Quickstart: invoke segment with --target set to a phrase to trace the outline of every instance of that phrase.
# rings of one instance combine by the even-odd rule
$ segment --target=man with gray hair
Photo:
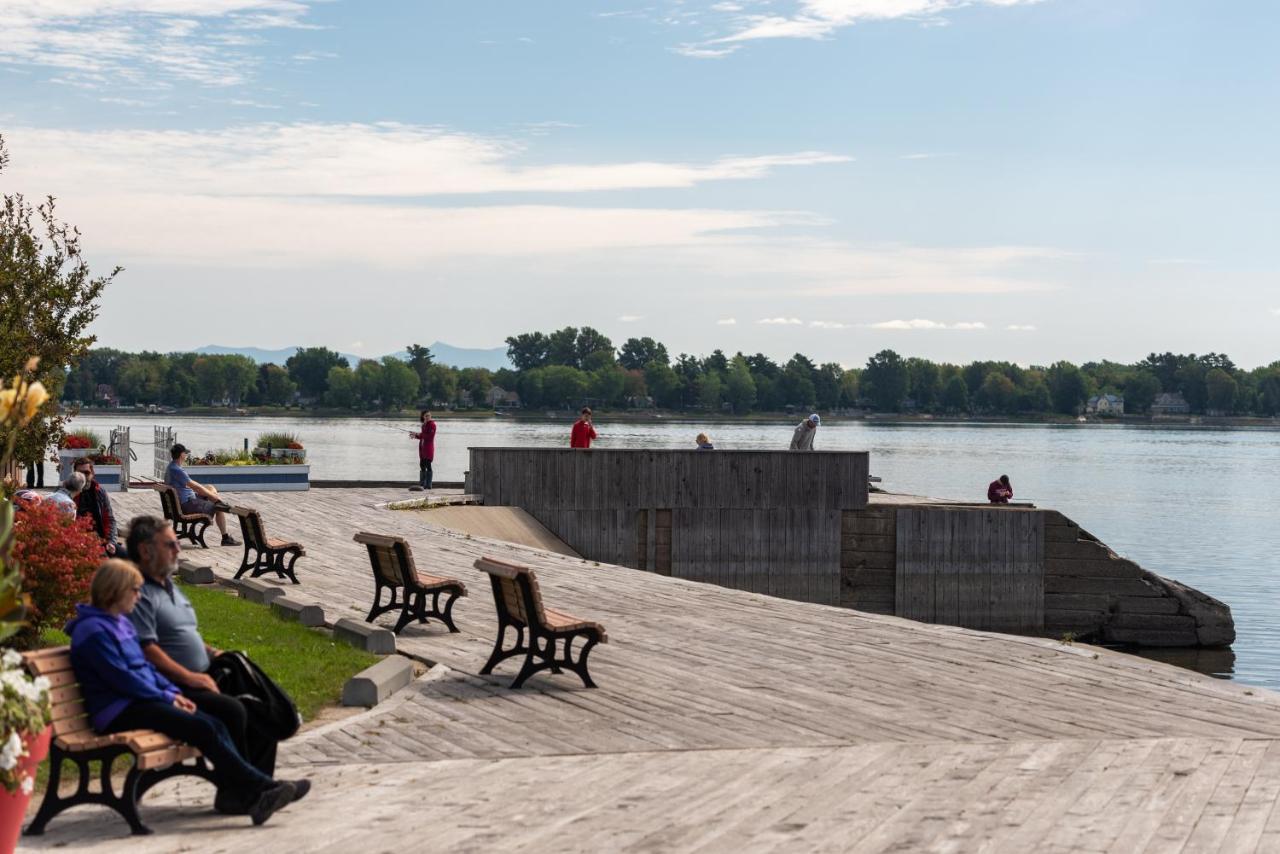
[[[87,485],[84,475],[74,472],[63,481],[58,489],[45,500],[55,505],[63,512],[74,519],[77,511],[77,498]]]
[[[221,693],[215,680],[209,673],[211,662],[222,653],[205,642],[198,629],[197,617],[192,604],[172,578],[178,567],[180,545],[170,522],[150,516],[139,516],[132,520],[127,537],[127,550],[145,579],[135,608],[129,615],[146,659],[202,711],[222,721],[229,731],[233,742],[243,757],[265,774],[274,776],[277,743],[250,726],[250,711],[239,698]],[[247,810],[250,804],[236,802],[231,793],[220,791],[214,806],[219,812],[234,814]]]

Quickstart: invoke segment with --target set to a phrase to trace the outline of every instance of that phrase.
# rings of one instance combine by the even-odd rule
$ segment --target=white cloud
[[[720,56],[746,42],[778,38],[807,39],[823,39],[842,28],[863,22],[899,19],[913,19],[927,25],[945,24],[944,13],[972,5],[983,5],[1007,7],[1037,3],[1042,0],[791,0],[785,4],[788,9],[771,9],[766,13],[750,13],[736,3],[715,3],[708,11],[720,13],[725,19],[723,26],[729,33],[700,42],[682,45],[677,51],[689,56]]]
[[[843,329],[850,328],[850,325],[841,322],[827,321],[812,321],[808,324],[811,328],[830,329]]]
[[[258,60],[243,48],[259,44],[256,38],[237,37],[236,31],[275,28],[305,28],[308,3],[301,0],[5,0],[0,5],[0,62],[22,66],[58,69],[63,81],[93,89],[115,83],[152,89],[183,81],[209,86],[234,86],[248,81]]]
[[[892,320],[869,324],[869,328],[887,330],[954,330],[967,331],[982,330],[986,328],[985,322],[964,322],[948,323],[918,318],[910,320]]]
[[[736,318],[724,318],[716,321],[716,325],[727,326],[732,326],[737,324]]]
[[[1037,327],[1033,325],[1028,325],[1012,324],[1005,327],[1007,331],[1023,331],[1025,332],[1036,331]]]
[[[1271,313],[1275,315],[1280,316],[1280,308],[1275,308],[1271,310]]]
[[[791,317],[774,317],[772,318],[763,318],[756,321],[757,324],[766,325],[803,325],[803,321],[797,318]]]
[[[624,323],[633,323],[644,319],[644,316],[634,315],[622,315],[617,318],[618,321]]]
[[[251,124],[218,131],[157,131],[135,130],[88,131],[16,129],[7,133],[12,152],[42,153],[46,169],[57,163],[54,174],[42,170],[41,180],[69,188],[93,185],[125,192],[186,192],[213,195],[414,196],[508,192],[578,192],[627,189],[688,188],[703,182],[762,178],[778,168],[847,162],[847,156],[815,151],[745,157],[726,157],[704,163],[644,161],[618,163],[523,166],[517,162],[526,147],[514,141],[438,128],[397,124],[295,124]]]

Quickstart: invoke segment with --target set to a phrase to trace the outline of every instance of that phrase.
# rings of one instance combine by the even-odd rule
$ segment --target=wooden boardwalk
[[[250,836],[244,821],[213,815],[207,786],[191,782],[158,788],[143,809],[157,836],[136,840],[123,836],[123,824],[89,808],[65,815],[33,846],[73,846],[78,850],[239,851],[249,838],[270,850],[567,850],[571,851],[768,850],[939,851],[1280,851],[1280,695],[1096,648],[939,626],[703,585],[483,539],[430,525],[430,513],[378,509],[405,493],[388,490],[314,490],[308,493],[241,495],[233,499],[259,508],[272,535],[298,539],[308,547],[290,595],[324,605],[328,619],[364,616],[373,590],[366,553],[350,537],[358,530],[397,534],[412,542],[420,570],[462,577],[473,593],[454,610],[462,634],[410,627],[400,638],[401,650],[442,665],[378,709],[309,732],[281,747],[287,774],[313,776],[314,794]],[[611,642],[592,653],[592,672],[601,689],[586,691],[571,677],[535,676],[519,693],[508,690],[513,662],[493,677],[476,676],[492,645],[494,617],[486,579],[470,563],[486,552],[536,566],[548,604],[606,624]],[[114,498],[121,517],[159,509],[154,493],[136,492]],[[215,548],[188,555],[208,559],[225,578],[239,562],[240,548]]]

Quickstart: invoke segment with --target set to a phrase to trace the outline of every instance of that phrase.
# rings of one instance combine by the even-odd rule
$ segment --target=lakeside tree
[[[21,193],[4,193],[0,210],[0,377],[15,377],[33,356],[39,357],[39,364],[27,379],[42,382],[51,397],[18,433],[13,457],[24,462],[41,458],[62,438],[65,419],[57,414],[57,401],[62,395],[69,371],[75,369],[97,338],[87,331],[98,312],[100,298],[105,288],[123,268],[117,267],[105,276],[93,276],[83,257],[79,230],[58,219],[55,200],[51,195],[34,207]],[[0,135],[0,180],[4,177],[10,159],[4,140]]]
[[[1089,385],[1085,376],[1078,367],[1068,361],[1060,361],[1051,365],[1047,373],[1047,380],[1054,408],[1060,414],[1077,415],[1088,398],[1090,393]]]
[[[909,372],[905,360],[893,350],[883,350],[870,358],[863,372],[862,379],[878,409],[894,412],[900,411],[909,386]]]
[[[348,360],[339,354],[325,347],[299,348],[295,354],[286,360],[286,367],[292,380],[296,383],[302,396],[311,399],[320,399],[328,388],[327,382],[331,369],[335,367],[350,368]]]
[[[666,347],[650,337],[626,339],[618,355],[618,363],[626,370],[642,370],[649,364],[654,361],[669,365],[669,357]]]

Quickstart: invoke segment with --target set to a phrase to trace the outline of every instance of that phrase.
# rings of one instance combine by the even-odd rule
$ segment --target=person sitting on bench
[[[252,806],[248,810],[254,825],[261,825],[275,812],[309,792],[310,780],[284,781],[272,779],[249,764],[235,748],[225,724],[200,710],[146,660],[128,615],[133,610],[144,585],[141,573],[128,561],[110,558],[99,567],[90,583],[91,605],[77,604],[77,614],[64,629],[71,638],[70,658],[94,729],[102,735],[136,730],[153,730],[196,747],[213,766],[219,795],[226,791],[250,794]]]
[[[183,466],[189,453],[187,448],[180,443],[174,445],[170,450],[172,460],[166,471],[165,483],[176,490],[182,512],[191,514],[212,515],[221,534],[221,546],[239,545],[237,541],[228,534],[226,512],[231,507],[222,500],[215,487],[198,483],[188,475]]]

